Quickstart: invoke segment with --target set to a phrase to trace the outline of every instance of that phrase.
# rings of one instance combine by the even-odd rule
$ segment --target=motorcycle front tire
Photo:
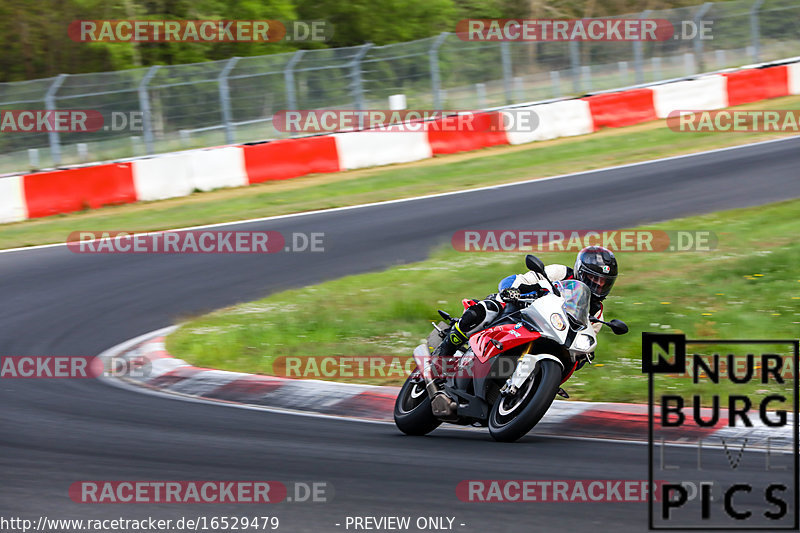
[[[503,421],[499,411],[503,398],[498,398],[491,410],[488,423],[489,432],[495,440],[503,442],[513,442],[527,434],[541,419],[548,410],[554,400],[562,379],[561,366],[555,361],[546,359],[539,362],[537,372],[529,379],[538,379],[538,384],[527,392],[529,398],[523,399],[524,404],[518,414],[508,421]]]

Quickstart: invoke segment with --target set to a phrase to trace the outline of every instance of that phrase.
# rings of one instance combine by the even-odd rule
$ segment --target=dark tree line
[[[592,17],[695,4],[693,0],[516,0],[25,0],[1,0],[0,5],[0,81],[14,81],[54,76],[61,73],[80,73],[116,70],[160,64],[169,65],[245,56],[287,52],[299,47],[293,43],[81,43],[72,41],[67,34],[68,23],[77,20],[96,19],[235,19],[246,20],[275,19],[284,21],[323,19],[331,22],[335,29],[332,40],[324,44],[310,43],[301,46],[352,46],[369,41],[379,45],[428,37],[444,31],[453,31],[458,20],[465,18],[506,18],[527,17],[550,18]]]

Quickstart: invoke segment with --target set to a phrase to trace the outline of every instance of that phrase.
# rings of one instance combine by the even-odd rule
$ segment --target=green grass
[[[238,189],[198,193],[186,198],[105,208],[76,214],[62,215],[5,225],[0,236],[0,249],[61,242],[73,231],[147,231],[231,221],[358,204],[516,181],[592,169],[774,138],[776,134],[758,133],[676,133],[665,127],[664,120],[652,123],[599,132],[579,137],[534,143],[525,146],[492,148],[474,153],[448,156],[422,162],[343,173],[330,174],[277,183],[264,184]],[[787,97],[769,101],[770,109],[796,109],[800,103],[800,97]],[[765,103],[761,102],[748,107],[765,108]]]
[[[605,306],[607,318],[623,318],[631,328],[628,335],[616,337],[605,328],[600,336],[596,364],[579,372],[567,385],[572,398],[597,401],[645,402],[648,382],[641,372],[641,332],[684,332],[690,338],[796,338],[800,319],[800,242],[795,237],[800,229],[800,201],[796,200],[763,206],[709,214],[652,225],[649,229],[707,230],[717,232],[718,248],[709,252],[618,253],[621,275]],[[524,271],[522,254],[462,253],[450,249],[437,251],[430,260],[375,273],[352,276],[297,290],[280,293],[258,301],[224,309],[188,322],[167,340],[170,353],[202,367],[270,374],[273,358],[281,356],[337,355],[350,356],[392,355],[405,358],[430,331],[430,321],[438,318],[437,307],[459,315],[461,297],[481,297],[496,290],[497,282],[508,274]],[[688,378],[660,377],[657,390],[690,393],[696,390]],[[574,253],[540,253],[546,263],[574,263]],[[754,383],[742,389],[759,396],[771,388]],[[387,384],[401,381],[371,380]],[[788,347],[774,348],[786,354]]]

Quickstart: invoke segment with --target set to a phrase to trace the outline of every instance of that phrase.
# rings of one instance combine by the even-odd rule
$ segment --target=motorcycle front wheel
[[[426,390],[424,380],[412,374],[407,379],[400,391],[395,403],[394,412],[394,419],[397,426],[404,434],[417,436],[424,435],[436,429],[442,422],[433,415],[431,408],[431,401]]]
[[[539,361],[536,370],[528,379],[514,396],[505,395],[498,398],[491,411],[488,423],[489,432],[495,440],[505,442],[513,442],[527,434],[540,420],[551,406],[559,387],[562,377],[561,368],[557,362],[547,359]]]

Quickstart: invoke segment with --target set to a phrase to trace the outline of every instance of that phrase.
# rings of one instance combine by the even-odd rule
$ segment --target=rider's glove
[[[522,298],[538,298],[547,294],[550,292],[547,288],[541,287],[537,287],[536,289],[530,292],[521,295]]]
[[[520,293],[519,289],[515,288],[505,288],[500,293],[500,298],[504,301],[514,301],[520,298]]]

